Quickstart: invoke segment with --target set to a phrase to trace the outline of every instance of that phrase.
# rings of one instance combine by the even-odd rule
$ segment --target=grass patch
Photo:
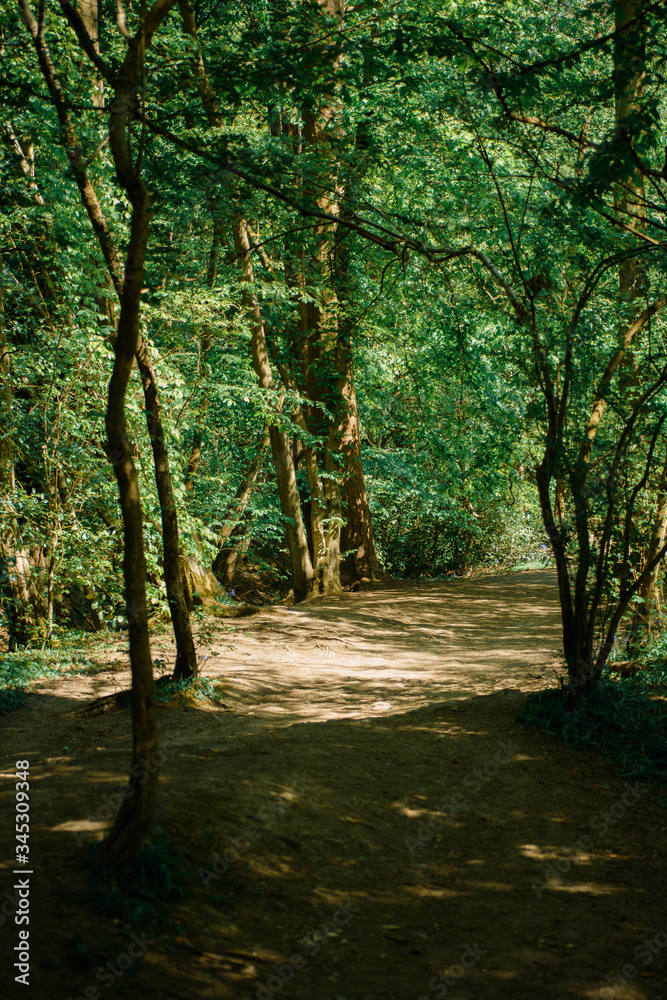
[[[200,676],[196,678],[190,678],[177,681],[172,681],[167,678],[161,678],[156,687],[156,698],[158,702],[176,707],[186,707],[193,704],[211,701],[223,705],[223,684],[219,681],[213,681],[209,678]]]
[[[100,846],[96,844],[87,855],[87,887],[83,894],[83,901],[93,905],[95,911],[120,921],[129,930],[147,930],[157,931],[167,926],[175,926],[168,915],[171,907],[183,899],[187,891],[186,884],[188,873],[182,850],[160,833],[143,845],[128,865],[118,869],[112,869],[100,862]]]
[[[25,705],[31,684],[38,679],[96,673],[103,668],[90,663],[84,654],[61,650],[35,650],[23,649],[15,652],[0,654],[0,716]]]
[[[546,729],[561,738],[568,745],[576,747],[592,747],[620,764],[624,775],[651,782],[667,783],[667,704],[658,696],[663,683],[652,683],[651,671],[634,677],[613,679],[606,675],[591,694],[582,698],[574,711],[565,711],[562,691],[551,689],[530,696],[522,713],[517,717],[517,721]]]

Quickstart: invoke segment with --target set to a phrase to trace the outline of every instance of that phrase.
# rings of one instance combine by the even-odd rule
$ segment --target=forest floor
[[[203,672],[222,686],[224,706],[209,700],[161,706],[159,720],[164,759],[160,779],[160,826],[186,850],[186,893],[169,913],[170,924],[147,934],[106,912],[81,863],[86,838],[102,835],[114,790],[125,782],[131,745],[128,709],[92,715],[86,708],[93,700],[129,685],[127,662],[120,654],[98,651],[99,674],[39,682],[28,705],[3,719],[2,767],[5,780],[15,759],[30,759],[31,833],[30,988],[14,992],[38,1000],[111,997],[245,1000],[415,1000],[452,996],[460,1000],[599,998],[650,1000],[667,997],[666,827],[664,789],[637,784],[601,755],[567,748],[549,735],[515,722],[528,693],[551,685],[560,673],[557,598],[553,572],[544,570],[459,581],[403,583],[292,607],[278,606],[232,622],[208,621],[199,641]],[[0,931],[4,982],[14,985],[10,967],[18,930],[10,914]],[[8,854],[14,837],[10,785],[0,819]],[[2,864],[2,900],[11,899],[12,860]],[[157,636],[153,653],[169,661],[169,642]]]

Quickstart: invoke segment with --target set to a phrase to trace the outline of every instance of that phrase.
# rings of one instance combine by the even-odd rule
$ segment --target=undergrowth
[[[174,704],[184,704],[209,700],[222,704],[222,684],[218,681],[213,681],[207,677],[200,676],[196,678],[189,678],[171,682],[167,677],[161,679],[156,688],[156,697],[158,702]]]
[[[170,908],[185,897],[187,890],[188,869],[182,850],[174,845],[162,832],[145,843],[127,865],[118,869],[111,869],[100,861],[100,846],[96,845],[88,852],[86,886],[82,899],[93,906],[97,911],[123,923],[127,929],[157,931],[173,924],[169,915]]]
[[[89,662],[84,654],[61,650],[37,650],[24,649],[0,655],[0,716],[26,704],[31,682],[39,679],[68,676],[76,674],[95,674],[104,668]]]
[[[660,698],[667,695],[667,677],[662,664],[659,669],[648,669],[632,677],[623,678],[610,672],[603,676],[596,689],[582,699],[573,711],[565,711],[563,691],[551,689],[531,695],[517,721],[542,727],[559,736],[569,746],[594,748],[620,764],[624,775],[667,784],[667,703]]]

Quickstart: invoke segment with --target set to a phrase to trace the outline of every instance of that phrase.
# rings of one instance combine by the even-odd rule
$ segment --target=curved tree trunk
[[[637,594],[640,600],[635,607],[634,617],[630,629],[630,636],[628,644],[629,655],[633,656],[635,651],[650,628],[651,620],[655,607],[660,564],[658,563],[650,574],[638,589]],[[658,495],[652,533],[646,557],[646,563],[650,564],[662,549],[667,537],[667,459],[665,460],[658,488]]]
[[[104,856],[113,863],[122,864],[137,850],[154,820],[157,796],[157,770],[146,767],[157,748],[156,702],[147,618],[146,593],[146,567],[143,539],[143,517],[140,502],[138,480],[127,431],[125,400],[139,338],[139,312],[145,253],[148,239],[150,200],[142,181],[132,178],[124,184],[132,206],[131,233],[117,335],[114,343],[115,363],[109,386],[106,425],[109,457],[114,467],[122,509],[124,546],[123,569],[132,673],[132,705],[133,751],[129,795],[125,798],[103,847]],[[127,114],[127,95],[121,91],[112,102],[111,129],[123,129]]]
[[[196,676],[197,663],[179,557],[180,543],[178,521],[167,449],[159,401],[159,391],[148,350],[137,327],[136,359],[140,371],[146,406],[146,421],[152,449],[156,484],[162,520],[164,577],[176,646],[175,679]],[[46,43],[25,0],[21,0],[22,12],[35,46],[41,70],[59,119],[62,141],[85,208],[105,259],[108,271],[121,304],[126,291],[126,270],[96,194],[87,174],[76,131]],[[166,14],[175,1],[168,0],[163,6]],[[85,11],[92,17],[92,2]],[[137,66],[132,69],[136,77]]]
[[[34,19],[27,0],[20,0],[21,10],[36,49],[40,67],[60,120],[62,138],[84,203],[101,246],[119,296],[120,314],[114,345],[115,362],[109,385],[106,417],[107,451],[118,485],[123,524],[124,551],[123,570],[128,623],[132,685],[133,753],[128,792],[103,845],[103,856],[108,863],[124,864],[136,851],[155,820],[158,773],[155,756],[157,748],[156,701],[148,630],[146,596],[146,566],[138,478],[127,430],[125,402],[132,369],[140,342],[139,321],[145,259],[149,235],[151,198],[140,176],[141,148],[135,165],[129,134],[139,80],[143,72],[145,53],[158,27],[173,7],[175,0],[157,0],[142,19],[139,31],[129,39],[121,68],[106,77],[114,92],[109,118],[109,142],[118,178],[132,207],[129,241],[124,269],[118,266],[119,256],[86,171],[67,105],[43,36],[43,25]],[[63,10],[90,58],[90,39],[78,13],[70,6]]]

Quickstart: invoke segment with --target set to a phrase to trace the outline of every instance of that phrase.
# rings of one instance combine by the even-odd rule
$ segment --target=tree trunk
[[[341,549],[344,554],[341,568],[341,581],[346,584],[360,583],[367,584],[380,581],[385,575],[378,560],[362,462],[360,435],[353,374],[351,346],[346,344],[341,356],[343,413],[339,428],[339,447],[343,465],[342,495],[344,524],[341,530]]]
[[[195,427],[193,434],[193,439],[185,475],[185,485],[186,493],[190,498],[194,492],[194,483],[201,459],[202,438],[202,434],[199,427]]]
[[[646,580],[639,588],[637,593],[641,601],[635,606],[634,617],[629,632],[630,637],[628,644],[629,654],[632,658],[637,647],[650,629],[651,618],[654,610],[660,566],[659,562]],[[658,489],[658,495],[652,533],[646,557],[647,565],[652,562],[664,545],[667,533],[667,458],[660,477]]]
[[[645,60],[645,47],[646,25],[642,17],[645,5],[644,0],[617,0],[614,4],[615,29],[617,33],[614,46],[614,67],[615,119],[618,136],[626,146],[628,155],[632,153],[638,135],[635,118],[640,110],[646,69]],[[638,232],[644,229],[645,207],[643,175],[636,165],[632,172],[616,190],[616,211],[620,222],[632,231]],[[642,292],[643,274],[640,262],[637,258],[630,258],[619,267],[619,289],[622,298],[630,302]],[[636,21],[626,32],[621,31],[625,26]]]
[[[313,286],[317,289],[317,301],[300,301],[300,351],[305,371],[304,387],[309,400],[325,404],[332,416],[325,422],[318,407],[309,406],[305,412],[310,432],[325,439],[324,447],[314,456],[322,471],[319,493],[313,491],[313,538],[317,529],[324,538],[322,555],[316,562],[320,567],[321,587],[324,591],[340,589],[341,578],[347,584],[358,582],[370,583],[382,577],[376,549],[362,463],[357,409],[353,378],[352,325],[348,309],[351,296],[349,281],[350,233],[333,225],[321,224],[315,228],[314,245],[301,255],[303,274],[297,279],[302,287]],[[337,110],[334,98],[329,98],[322,106],[304,113],[303,141],[305,146],[317,147],[325,168],[322,192],[306,187],[304,194],[322,211],[334,218],[348,218],[352,179],[343,180],[335,146],[340,124],[336,120]],[[358,156],[355,161],[355,175],[364,170],[365,127],[363,123],[358,126],[355,140]],[[343,27],[345,5],[339,0],[320,0],[320,6]],[[338,57],[332,67],[334,74],[341,64]],[[349,552],[341,566],[341,551]]]
[[[241,522],[235,527],[230,536],[230,540],[236,543],[232,546],[228,546],[218,553],[214,567],[217,576],[225,586],[232,586],[234,582],[240,561],[248,552],[251,536],[251,532],[247,523]]]
[[[87,31],[93,43],[95,51],[99,53],[100,49],[99,44],[99,14],[100,0],[79,0],[79,7],[83,24]],[[100,109],[104,107],[104,86],[102,78],[98,76],[94,79],[93,87],[92,100],[93,106]]]
[[[140,176],[141,149],[135,166],[129,132],[140,74],[144,68],[145,52],[161,22],[167,17],[175,0],[157,2],[143,18],[138,34],[129,39],[123,64],[110,78],[114,93],[109,116],[109,143],[118,178],[132,207],[129,240],[121,284],[118,252],[112,239],[84,167],[76,135],[41,29],[34,19],[27,0],[20,0],[23,16],[34,43],[41,69],[60,119],[62,136],[86,207],[119,294],[120,313],[114,345],[115,362],[109,385],[106,416],[107,450],[118,485],[123,524],[124,552],[123,566],[132,676],[132,705],[133,749],[129,789],[101,851],[107,863],[122,865],[134,854],[154,822],[158,782],[156,701],[148,630],[146,596],[146,566],[138,478],[127,430],[125,406],[126,396],[140,337],[139,324],[142,286],[150,223],[150,196]],[[73,9],[64,11],[70,23],[78,21]]]
[[[153,823],[157,798],[157,769],[146,766],[157,750],[156,702],[147,618],[146,593],[146,567],[143,539],[143,517],[140,503],[138,477],[127,432],[125,400],[139,338],[139,314],[145,255],[148,240],[150,200],[142,181],[119,169],[132,209],[131,232],[128,249],[118,328],[114,345],[115,363],[109,386],[106,425],[109,458],[112,462],[118,486],[123,520],[124,552],[123,569],[132,673],[132,708],[133,748],[129,795],[125,798],[103,847],[103,854],[110,863],[122,865],[135,853]],[[112,100],[110,130],[124,131],[132,94],[120,90]]]
[[[287,433],[275,424],[270,424],[269,433],[275,466],[282,513],[285,521],[292,571],[292,580],[295,600],[300,601],[311,595],[315,585],[313,567],[308,548],[308,543],[303,521],[291,446]],[[251,328],[251,342],[253,363],[260,387],[275,394],[275,386],[269,360],[263,319],[258,299],[253,289],[254,275],[249,239],[245,222],[240,216],[236,216],[233,225],[235,245],[244,282],[243,302]]]
[[[197,673],[197,661],[180,561],[180,537],[176,504],[162,419],[156,378],[145,342],[139,337],[136,357],[141,376],[146,404],[146,417],[153,455],[155,478],[160,507],[162,526],[164,578],[176,647],[176,660],[172,677],[176,680],[195,677]]]
[[[201,460],[202,438],[201,424],[194,428],[192,445],[185,475],[186,497],[191,498],[194,493],[194,484]],[[207,274],[207,285],[209,289],[213,289],[217,270],[217,265],[220,247],[223,242],[223,234],[221,225],[215,216],[215,207],[213,199],[209,199],[213,221],[213,235],[211,247],[209,254],[209,262]],[[198,372],[202,367],[208,373],[207,355],[211,347],[212,340],[210,332],[205,332],[201,338],[200,359],[198,366]],[[202,402],[200,408],[200,420],[204,417],[209,403],[206,398]]]
[[[13,397],[11,380],[10,357],[7,342],[4,305],[4,289],[0,285],[0,399],[2,404],[0,408],[0,490],[5,494],[11,494],[15,487],[14,452],[12,421],[12,407]]]
[[[253,490],[259,477],[270,442],[269,434],[265,433],[258,450],[242,482],[236,492],[233,509],[229,511],[224,525],[218,539],[219,549],[212,566],[213,572],[228,585],[232,582],[239,560],[238,553],[238,547],[232,548],[225,544],[232,538],[245,537],[245,530],[242,518]]]
[[[197,669],[196,656],[180,567],[179,552],[180,547],[178,521],[167,449],[159,402],[159,391],[148,350],[139,332],[135,357],[140,371],[146,406],[146,419],[154,461],[155,478],[161,512],[163,535],[163,559],[165,582],[177,652],[174,679],[196,676]],[[25,0],[21,0],[23,15],[35,45],[41,70],[59,118],[62,143],[65,149],[85,207],[106,262],[107,268],[122,307],[127,273],[96,194],[87,174],[78,139],[50,53]]]

